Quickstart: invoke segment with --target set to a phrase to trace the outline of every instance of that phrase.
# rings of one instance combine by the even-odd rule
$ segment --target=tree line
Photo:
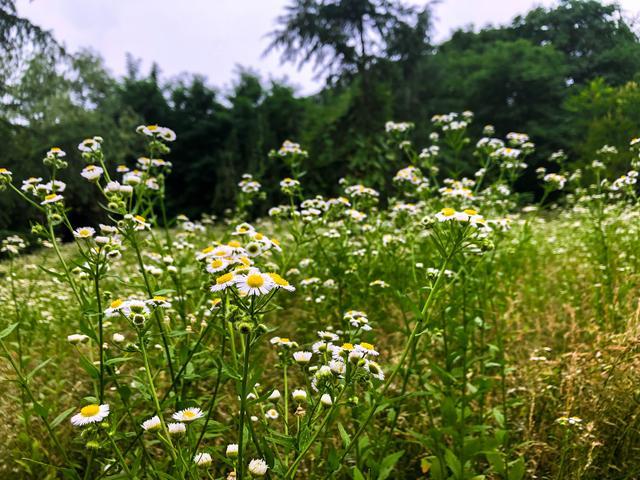
[[[267,154],[287,139],[298,141],[309,153],[305,181],[306,192],[334,193],[339,177],[354,176],[373,187],[385,186],[401,164],[385,155],[384,123],[389,120],[415,122],[412,138],[419,146],[428,146],[431,115],[471,109],[476,115],[471,128],[480,132],[484,124],[494,124],[497,136],[513,131],[527,132],[538,147],[530,162],[530,172],[517,188],[536,194],[535,167],[549,165],[549,154],[563,148],[576,168],[591,162],[594,151],[608,143],[622,152],[607,165],[612,175],[622,174],[629,160],[622,151],[632,137],[640,135],[640,90],[636,82],[640,71],[640,43],[634,23],[624,17],[618,5],[591,0],[562,0],[551,8],[537,7],[506,25],[486,27],[478,31],[459,29],[447,41],[435,45],[431,38],[433,18],[430,8],[410,7],[396,0],[294,0],[281,15],[265,49],[293,66],[310,63],[327,81],[319,93],[302,97],[284,81],[264,80],[247,68],[239,71],[230,91],[221,91],[198,74],[184,74],[175,78],[163,78],[159,65],[143,72],[138,61],[130,56],[126,75],[119,78],[109,73],[100,55],[89,50],[68,53],[51,34],[18,15],[14,0],[0,0],[0,166],[10,169],[18,180],[44,172],[40,160],[52,145],[67,151],[71,166],[62,179],[69,184],[67,198],[77,222],[96,223],[101,219],[92,189],[77,175],[83,164],[75,146],[84,138],[99,135],[104,138],[104,149],[112,165],[132,163],[143,150],[134,128],[144,122],[169,126],[179,135],[170,158],[174,169],[167,182],[169,211],[196,217],[204,212],[222,213],[233,205],[237,182],[246,171],[261,179],[268,197],[266,206],[279,202],[277,184],[287,171]],[[12,195],[1,195],[0,200],[0,232],[28,230],[29,213],[19,210]],[[458,174],[471,174],[478,168],[470,157],[463,164],[448,166]]]

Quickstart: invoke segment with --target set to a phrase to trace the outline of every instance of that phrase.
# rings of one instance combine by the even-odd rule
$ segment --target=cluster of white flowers
[[[543,176],[543,181],[551,185],[555,188],[559,190],[563,189],[566,183],[567,179],[566,177],[560,174],[554,173],[549,173]]]
[[[238,184],[238,185],[243,193],[254,193],[259,192],[261,188],[261,184],[257,181],[253,179],[252,175],[248,174],[243,174],[242,179]]]
[[[307,157],[309,153],[301,148],[300,144],[287,140],[285,140],[279,150],[277,151],[277,155],[281,157],[285,157],[293,155],[297,155]]]
[[[414,124],[410,122],[397,122],[389,121],[385,123],[385,131],[388,133],[403,133],[411,130],[414,126]]]
[[[610,187],[610,190],[615,191],[619,191],[624,189],[628,187],[631,187],[637,184],[638,178],[638,172],[635,170],[631,170],[625,175],[623,175],[613,181]]]
[[[137,127],[136,131],[139,133],[149,137],[158,138],[164,141],[168,142],[172,142],[176,139],[176,135],[174,131],[166,127],[164,127],[153,124],[154,125],[141,125]]]

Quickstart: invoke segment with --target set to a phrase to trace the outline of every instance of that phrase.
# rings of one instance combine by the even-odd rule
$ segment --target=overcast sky
[[[233,78],[237,65],[252,67],[265,77],[286,78],[299,88],[300,93],[313,93],[321,83],[308,67],[299,72],[294,65],[281,65],[275,52],[263,58],[262,53],[268,44],[267,33],[274,29],[276,17],[282,13],[289,0],[17,0],[18,13],[44,28],[52,30],[56,38],[73,51],[83,47],[91,47],[103,56],[109,69],[118,76],[124,73],[126,52],[143,60],[143,66],[148,67],[154,60],[160,65],[163,75],[171,77],[182,72],[200,73],[206,75],[210,83],[219,87],[227,87]],[[509,22],[516,15],[525,12],[533,6],[554,4],[554,0],[443,0],[434,7],[435,21],[435,41],[444,40],[456,28],[471,25],[478,27]],[[635,17],[640,9],[640,0],[621,0],[626,13]],[[408,0],[412,4],[423,6],[426,1]]]

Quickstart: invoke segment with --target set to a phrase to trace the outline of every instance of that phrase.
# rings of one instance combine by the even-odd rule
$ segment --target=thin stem
[[[251,334],[247,334],[244,349],[244,358],[242,374],[240,409],[238,453],[238,479],[242,480],[244,469],[244,425],[246,410],[247,387],[251,339]]]

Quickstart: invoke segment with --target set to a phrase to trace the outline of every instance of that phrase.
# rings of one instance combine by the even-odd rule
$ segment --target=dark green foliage
[[[248,70],[240,70],[231,91],[223,93],[208,85],[205,78],[193,74],[166,81],[155,64],[149,72],[140,72],[139,63],[129,57],[127,74],[120,80],[109,75],[98,56],[88,51],[69,56],[48,33],[18,16],[12,0],[0,0],[0,66],[2,109],[0,113],[0,165],[11,169],[17,182],[41,171],[41,157],[54,144],[69,152],[70,167],[64,180],[74,184],[75,197],[69,199],[75,221],[96,223],[97,207],[78,173],[83,166],[75,145],[84,138],[101,134],[110,165],[125,163],[132,167],[141,146],[133,131],[138,123],[156,123],[173,128],[179,137],[170,156],[175,172],[169,177],[167,202],[171,214],[221,213],[231,205],[241,174],[251,172],[264,184],[268,200],[256,214],[281,201],[277,186],[287,169],[266,155],[286,139],[297,141],[310,152],[304,182],[308,192],[333,193],[339,177],[353,176],[376,188],[388,184],[402,161],[383,156],[381,132],[387,120],[416,122],[412,138],[418,148],[429,145],[429,120],[432,115],[469,109],[475,112],[474,135],[487,123],[495,125],[498,136],[516,130],[528,133],[537,146],[530,168],[545,164],[549,153],[563,147],[576,167],[591,162],[594,151],[606,143],[621,147],[639,133],[637,85],[631,84],[640,69],[640,43],[634,29],[621,15],[618,7],[591,0],[563,0],[553,8],[536,8],[505,26],[455,32],[449,40],[436,47],[429,40],[432,19],[428,6],[423,11],[394,0],[294,0],[280,18],[268,49],[281,53],[283,61],[301,64],[310,62],[329,76],[325,88],[313,96],[301,98],[287,85],[273,81],[267,84]],[[0,230],[28,228],[28,215],[16,215],[11,195],[0,196]],[[471,175],[477,167],[473,158],[465,158],[451,169],[455,173]],[[523,191],[536,191],[537,179],[531,173],[517,186]],[[621,158],[611,165],[612,174],[619,174],[628,159]]]

